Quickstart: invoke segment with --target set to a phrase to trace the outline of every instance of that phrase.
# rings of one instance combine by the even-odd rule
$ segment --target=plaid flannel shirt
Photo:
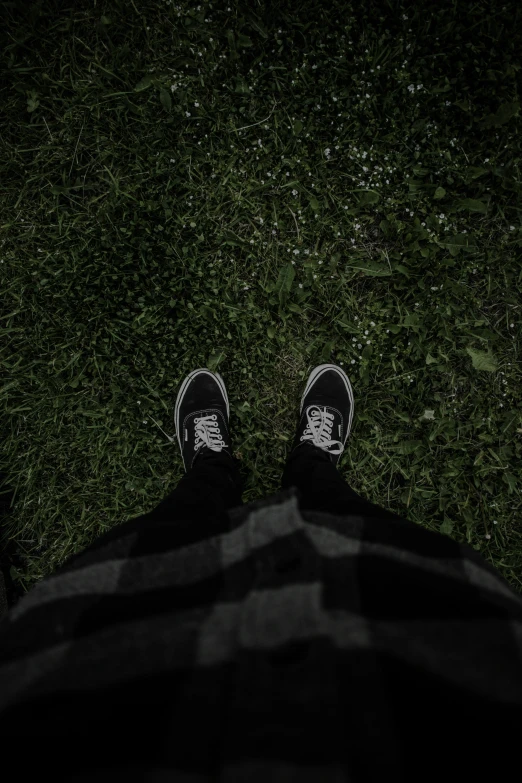
[[[0,623],[0,738],[16,753],[18,772],[32,765],[60,780],[114,780],[115,773],[132,780],[229,781],[283,781],[420,780],[487,773],[492,742],[495,773],[515,762],[522,726],[522,602],[496,572],[469,547],[410,523],[299,510],[297,490],[291,489],[228,512],[229,530],[198,541],[196,526],[149,525],[125,531],[75,557],[55,575],[39,583]]]

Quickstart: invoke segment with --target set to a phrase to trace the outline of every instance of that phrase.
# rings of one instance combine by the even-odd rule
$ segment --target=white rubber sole
[[[334,370],[342,377],[350,399],[350,414],[345,436],[348,437],[351,431],[354,412],[354,399],[353,390],[349,379],[346,373],[338,366],[334,364],[322,364],[313,369],[309,377],[303,394],[301,399],[300,414],[301,415],[303,408],[304,400],[308,392],[317,379],[321,375],[328,370]]]
[[[222,377],[219,373],[215,373],[205,368],[201,368],[191,372],[184,380],[176,398],[174,417],[176,433],[180,449],[182,449],[182,444],[178,424],[178,412],[186,390],[191,380],[199,374],[206,373],[212,376],[217,381],[226,402],[227,416],[230,417],[230,409],[228,397],[224,381]]]

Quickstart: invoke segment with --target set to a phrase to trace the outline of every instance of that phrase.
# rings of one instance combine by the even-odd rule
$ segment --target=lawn
[[[184,472],[173,425],[174,398],[184,375],[201,365],[220,370],[229,390],[235,451],[246,477],[245,502],[276,491],[297,420],[297,407],[305,379],[315,363],[334,360],[351,376],[356,402],[354,428],[340,470],[354,488],[369,499],[480,550],[518,590],[522,588],[521,448],[521,125],[522,7],[520,2],[337,2],[158,2],[136,0],[0,3],[0,346],[0,468],[15,496],[2,532],[12,560],[11,577],[25,590],[114,524],[154,508]]]

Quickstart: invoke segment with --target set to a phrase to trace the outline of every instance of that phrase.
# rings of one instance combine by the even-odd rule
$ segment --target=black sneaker
[[[333,364],[323,364],[316,367],[309,376],[301,401],[299,422],[291,453],[298,449],[316,447],[328,453],[331,461],[337,466],[351,429],[354,410],[353,390],[347,375],[341,368]]]
[[[231,455],[229,424],[229,403],[225,385],[221,376],[207,369],[197,369],[190,373],[183,382],[178,394],[175,407],[175,427],[186,471],[192,467],[197,457],[205,450],[224,451]]]

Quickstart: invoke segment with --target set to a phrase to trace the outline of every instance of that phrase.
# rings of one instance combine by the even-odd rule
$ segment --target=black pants
[[[175,489],[150,512],[117,526],[94,542],[88,549],[92,550],[125,532],[145,526],[166,527],[172,532],[175,524],[176,546],[183,546],[229,530],[228,509],[242,505],[242,483],[237,460],[226,453],[205,450],[198,458],[193,466],[181,479]],[[402,518],[367,501],[350,488],[326,454],[318,448],[304,447],[293,453],[288,460],[282,476],[281,488],[286,489],[292,486],[297,489],[300,510],[321,511],[336,514],[350,514],[392,519],[403,524],[412,524]]]
[[[281,485],[283,490],[292,486],[297,487],[301,509],[325,511],[338,514],[349,513],[367,515],[389,516],[396,519],[396,515],[385,511],[359,496],[345,481],[326,453],[316,448],[301,448],[291,455],[284,469]],[[197,460],[193,469],[185,474],[174,491],[161,503],[157,510],[167,508],[177,515],[182,507],[184,514],[195,512],[196,516],[201,516],[203,510],[221,515],[226,509],[242,505],[242,485],[237,462],[225,453],[206,451]]]

